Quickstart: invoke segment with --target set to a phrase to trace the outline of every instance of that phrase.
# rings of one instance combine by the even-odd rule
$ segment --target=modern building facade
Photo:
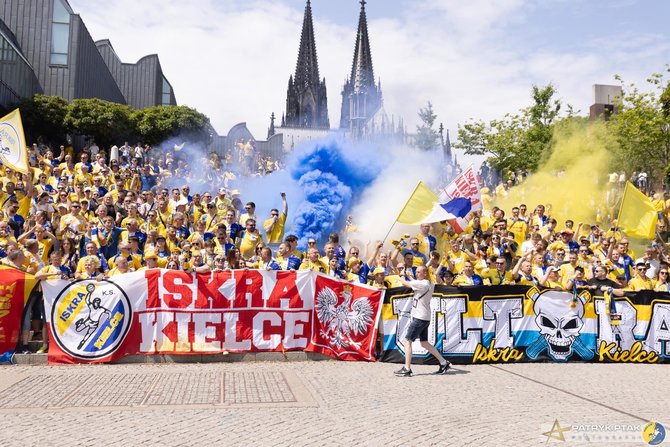
[[[135,77],[138,83],[133,91],[125,90],[123,70],[115,70],[113,58],[109,55],[108,47],[104,44],[99,47],[92,39],[81,17],[73,11],[67,0],[0,0],[0,21],[9,33],[2,33],[4,40],[10,32],[14,39],[9,38],[12,48],[31,69],[40,86],[17,91],[15,96],[28,97],[35,93],[61,96],[69,101],[79,98],[97,98],[113,102],[143,107],[164,104],[164,91],[169,90],[170,104],[176,104],[171,87],[165,78],[155,56],[149,56],[150,63],[135,64],[141,67],[142,76]],[[13,79],[12,83],[32,84],[27,73],[22,82]],[[163,79],[169,88],[164,88]],[[109,58],[109,64],[104,56]]]
[[[8,105],[14,103],[25,97],[30,97],[37,93],[43,93],[42,89],[31,65],[22,52],[18,43],[14,35],[11,31],[4,23],[0,22],[0,106]]]
[[[134,109],[140,109],[160,105],[176,105],[176,99],[171,85],[163,73],[158,55],[154,54],[145,56],[135,64],[122,62],[113,48],[111,42],[106,39],[95,43],[115,81],[120,88],[126,102]]]

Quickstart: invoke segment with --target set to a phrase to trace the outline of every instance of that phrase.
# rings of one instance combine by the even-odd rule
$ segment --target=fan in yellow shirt
[[[278,209],[274,208],[270,211],[271,217],[265,221],[263,226],[266,233],[267,243],[276,245],[281,243],[283,238],[286,219],[287,218],[288,206],[286,198],[286,194],[282,192],[281,195],[283,206],[282,212],[280,214]]]
[[[238,241],[238,248],[243,259],[250,259],[255,255],[256,247],[259,243],[264,243],[263,238],[259,231],[256,228],[256,221],[253,219],[247,219],[246,224],[246,229],[242,233]]]
[[[313,247],[308,250],[306,259],[301,263],[299,270],[310,270],[318,272],[325,273],[328,271],[328,266],[322,262],[320,258],[320,254],[317,248]]]
[[[647,265],[643,262],[637,262],[635,268],[635,276],[627,282],[628,284],[625,290],[631,291],[650,290],[654,290],[655,285],[654,280],[647,278],[646,274],[647,270]]]
[[[511,272],[506,271],[506,267],[507,263],[505,257],[498,257],[495,262],[495,268],[487,268],[482,270],[481,276],[484,280],[484,283],[488,285],[506,285],[513,284],[514,280]]]

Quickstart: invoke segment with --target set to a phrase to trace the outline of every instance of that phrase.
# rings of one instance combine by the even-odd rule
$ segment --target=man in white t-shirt
[[[432,354],[439,361],[440,365],[438,371],[434,374],[445,374],[451,365],[428,340],[428,328],[430,324],[431,315],[430,304],[434,290],[434,286],[428,278],[428,271],[427,267],[422,265],[416,268],[416,279],[411,281],[407,281],[401,275],[400,282],[406,287],[411,288],[414,292],[412,309],[411,310],[411,322],[404,337],[405,359],[405,365],[399,370],[394,372],[397,377],[410,377],[412,374],[411,366],[412,354],[412,344],[418,337],[422,347]]]

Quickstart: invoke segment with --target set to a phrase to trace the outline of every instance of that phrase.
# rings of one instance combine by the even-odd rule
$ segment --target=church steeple
[[[367,121],[378,111],[382,104],[381,88],[375,83],[365,7],[366,1],[360,0],[361,8],[359,18],[358,28],[350,77],[343,87],[342,95],[343,99],[342,105],[340,127],[348,129],[353,133],[360,136]]]
[[[295,74],[289,80],[286,108],[286,126],[325,129],[330,128],[327,109],[327,100],[325,79],[320,80],[312,14],[311,1],[307,0],[305,8],[299,51]]]
[[[361,8],[359,17],[358,30],[350,79],[354,87],[354,93],[364,92],[376,89],[369,41],[365,6],[366,0],[360,0]]]
[[[311,4],[310,0],[307,0],[303,21],[299,51],[294,79],[295,85],[309,85],[318,84],[319,78],[319,73],[317,55],[314,33]]]

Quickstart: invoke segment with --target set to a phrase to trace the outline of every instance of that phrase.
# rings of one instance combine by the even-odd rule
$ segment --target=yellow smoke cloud
[[[521,184],[510,189],[506,195],[500,193],[492,203],[505,210],[506,217],[511,216],[511,208],[522,203],[526,204],[530,214],[538,204],[544,204],[548,213],[557,220],[559,229],[563,228],[566,219],[572,219],[576,225],[580,222],[587,224],[599,221],[605,222],[614,205],[607,203],[608,175],[614,139],[609,137],[603,123],[561,122],[555,129],[553,139],[553,150],[546,162],[533,174]]]

